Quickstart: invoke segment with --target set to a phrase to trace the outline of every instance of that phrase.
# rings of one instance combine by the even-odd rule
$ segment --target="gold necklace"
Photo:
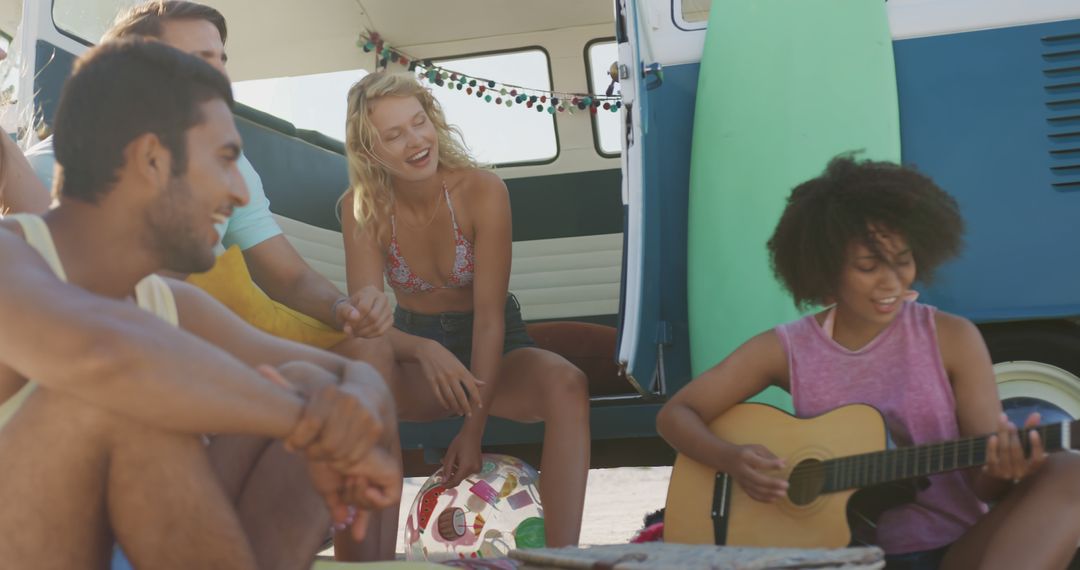
[[[413,229],[422,229],[426,228],[431,225],[439,211],[440,211],[441,203],[443,201],[437,201],[436,206],[433,210],[432,214],[427,222],[421,225],[414,225],[407,222],[403,221],[404,225]]]

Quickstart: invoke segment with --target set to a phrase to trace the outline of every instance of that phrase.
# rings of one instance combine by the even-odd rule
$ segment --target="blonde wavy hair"
[[[468,153],[459,128],[448,124],[441,106],[411,73],[379,71],[368,75],[352,86],[348,94],[348,106],[346,124],[346,153],[350,186],[343,199],[352,191],[352,209],[359,230],[371,223],[376,228],[389,217],[393,201],[392,174],[376,155],[374,148],[379,135],[371,121],[372,103],[382,97],[416,97],[436,130],[438,143],[439,165],[451,169],[475,168],[480,166]]]

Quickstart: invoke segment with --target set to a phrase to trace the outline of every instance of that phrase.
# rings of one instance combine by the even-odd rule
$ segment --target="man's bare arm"
[[[243,251],[244,257],[254,282],[276,301],[340,330],[342,325],[337,320],[332,310],[336,300],[344,296],[330,281],[310,267],[283,235],[277,235]]]
[[[302,412],[303,402],[298,396],[269,382],[250,367],[208,343],[170,325],[132,304],[99,297],[57,279],[41,257],[20,238],[6,230],[0,230],[0,362],[47,388],[68,393],[87,402],[159,428],[188,433],[246,433],[282,438],[291,433]]]
[[[167,280],[176,298],[181,327],[253,366],[263,364],[278,366],[290,362],[302,361],[317,365],[343,381],[343,389],[367,403],[384,422],[396,423],[392,398],[381,376],[369,364],[350,360],[330,352],[277,337],[254,328],[199,288],[180,281]]]
[[[333,465],[344,472],[363,461],[377,461],[377,456],[367,457],[372,446],[379,445],[385,448],[397,435],[395,406],[391,395],[379,373],[367,363],[349,360],[329,352],[273,336],[254,328],[202,290],[187,283],[170,280],[169,284],[174,293],[181,326],[251,365],[269,364],[278,368],[289,382],[307,396],[309,405],[299,428],[286,439],[286,447],[303,448],[310,459],[338,458]],[[329,384],[339,384],[341,392],[352,397],[351,407],[346,402],[337,422],[323,421],[316,417],[320,408],[318,392]]]

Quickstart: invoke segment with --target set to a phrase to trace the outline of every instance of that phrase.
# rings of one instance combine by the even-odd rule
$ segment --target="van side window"
[[[709,14],[711,8],[712,0],[672,0],[679,3],[681,9],[674,11],[681,19],[681,23],[687,24],[702,23],[707,22]]]
[[[509,108],[504,103],[513,96],[503,96],[499,92],[503,85],[521,87],[549,92],[552,87],[549,59],[546,52],[538,48],[524,50],[432,60],[433,64],[449,72],[462,73],[470,77],[487,79],[497,82],[497,87],[477,98],[475,88],[470,96],[465,90],[450,89],[450,81],[443,87],[431,85],[432,93],[442,106],[449,122],[460,129],[472,155],[481,163],[499,165],[549,162],[555,159],[559,152],[554,115],[545,111],[539,111],[536,105],[531,108],[512,102]],[[492,101],[485,101],[484,97],[489,95]],[[496,99],[503,99],[502,104],[497,104]]]
[[[612,85],[611,70],[613,65],[617,66],[618,59],[617,46],[615,40],[595,40],[586,45],[589,93],[605,95],[610,87],[614,96],[620,93],[620,86],[617,82]],[[622,111],[614,112],[600,108],[592,118],[594,133],[594,142],[598,153],[606,157],[615,157],[621,153],[620,130]]]

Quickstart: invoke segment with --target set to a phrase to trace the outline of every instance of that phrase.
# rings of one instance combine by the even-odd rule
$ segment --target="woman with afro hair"
[[[769,502],[785,497],[789,483],[777,475],[785,463],[762,445],[734,445],[714,436],[707,426],[732,406],[773,385],[790,392],[796,417],[809,418],[847,404],[869,404],[881,412],[895,444],[905,446],[990,434],[985,467],[939,474],[909,502],[883,512],[877,521],[875,542],[886,551],[887,568],[1064,568],[1072,558],[1080,538],[1080,456],[1067,453],[1047,455],[1035,431],[1018,430],[1003,413],[988,352],[977,328],[970,321],[915,301],[914,282],[928,282],[939,265],[961,251],[963,224],[956,202],[928,178],[911,169],[885,162],[859,161],[843,155],[831,161],[823,174],[794,188],[768,246],[773,270],[800,308],[825,307],[797,320],[758,334],[673,396],[657,416],[659,433],[681,454],[731,476],[752,499]],[[1019,439],[1029,439],[1033,451],[1026,457]],[[1023,427],[1037,426],[1040,417],[1032,413]]]

